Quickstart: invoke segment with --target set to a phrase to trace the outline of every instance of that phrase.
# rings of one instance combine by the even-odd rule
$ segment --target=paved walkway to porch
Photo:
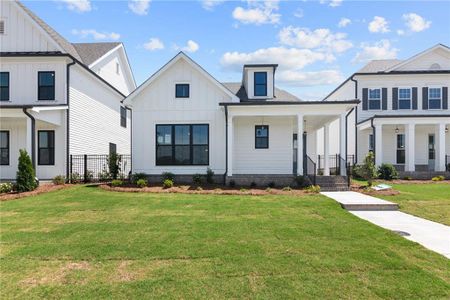
[[[445,225],[414,216],[395,210],[354,210],[348,209],[350,213],[381,227],[396,232],[410,240],[416,242],[429,249],[445,256],[450,259],[450,227]],[[339,202],[344,207],[343,203],[354,204],[361,204],[380,203],[384,205],[386,201],[373,197],[354,192],[323,192],[322,194]]]

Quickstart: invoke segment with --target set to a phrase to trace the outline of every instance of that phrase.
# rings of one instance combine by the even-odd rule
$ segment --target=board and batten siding
[[[104,83],[95,78],[81,67],[77,65],[71,68],[70,105],[70,154],[109,154],[109,143],[115,143],[117,146],[117,152],[121,154],[130,154],[130,111],[127,112],[127,128],[120,127],[120,110],[122,97]]]
[[[207,168],[209,167],[218,175],[225,173],[225,119],[224,108],[219,106],[220,102],[231,101],[231,97],[219,88],[183,59],[180,59],[158,77],[140,92],[132,101],[133,111],[133,135],[132,139],[133,173],[142,172],[148,174],[160,174],[168,171],[177,174],[186,174],[205,173]],[[155,129],[156,124],[209,124],[209,166],[160,166],[156,166],[155,142]],[[175,98],[175,83],[190,83],[190,98]]]

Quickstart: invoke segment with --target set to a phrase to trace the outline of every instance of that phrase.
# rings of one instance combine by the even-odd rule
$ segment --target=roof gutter
[[[35,152],[36,149],[35,144],[36,140],[35,127],[35,119],[27,110],[27,108],[23,108],[23,111],[26,116],[31,120],[31,139],[32,137],[31,146],[31,154],[30,152],[33,168],[36,172]]]

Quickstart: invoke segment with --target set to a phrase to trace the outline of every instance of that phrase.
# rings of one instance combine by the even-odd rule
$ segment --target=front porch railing
[[[316,186],[316,163],[308,156],[305,157],[306,164],[305,162],[306,168],[306,174],[314,186],[315,184]]]
[[[329,159],[329,165],[330,175],[340,175],[340,170],[341,166],[345,166],[346,163],[348,163],[352,166],[354,166],[356,162],[355,160],[355,156],[353,155],[347,155],[347,159],[346,161],[338,154],[334,154],[336,155],[330,155],[328,161]],[[319,175],[323,175],[324,171],[324,164],[325,156],[323,155],[318,155],[317,164],[317,171]]]

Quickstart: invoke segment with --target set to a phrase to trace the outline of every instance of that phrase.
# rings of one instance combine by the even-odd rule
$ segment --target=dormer
[[[243,66],[243,84],[248,95],[248,99],[253,100],[260,100],[273,99],[275,95],[274,94],[274,79],[275,71],[278,65],[276,64],[248,64]]]

